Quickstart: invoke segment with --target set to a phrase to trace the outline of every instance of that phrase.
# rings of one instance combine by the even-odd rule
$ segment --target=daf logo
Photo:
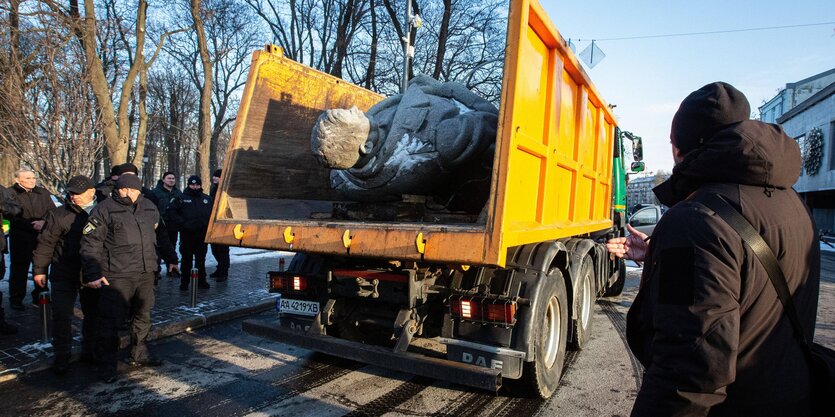
[[[462,362],[467,363],[474,364],[478,366],[484,367],[488,367],[487,360],[484,356],[474,356],[473,354],[466,352],[462,352]],[[491,359],[490,362],[489,368],[500,370],[503,369],[503,361]]]

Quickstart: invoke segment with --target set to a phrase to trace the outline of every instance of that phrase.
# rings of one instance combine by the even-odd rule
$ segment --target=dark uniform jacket
[[[80,255],[82,232],[88,220],[89,215],[85,210],[74,204],[68,202],[62,206],[54,208],[48,212],[45,218],[46,222],[38,238],[38,244],[33,256],[33,268],[34,274],[45,274],[49,271],[51,280],[61,280],[74,281],[81,284],[81,269],[82,265]],[[52,271],[48,270],[51,263]]]
[[[162,183],[156,185],[152,192],[158,201],[158,208],[161,214],[165,217],[167,209],[174,201],[182,195],[181,191],[174,187],[170,191],[165,188]]]
[[[109,178],[104,180],[95,186],[96,191],[95,193],[96,199],[99,203],[110,197],[114,189],[116,181]]]
[[[173,202],[169,209],[169,217],[173,222],[177,223],[182,231],[188,233],[206,233],[212,208],[212,199],[207,195],[199,191],[188,189],[183,192],[181,197]]]
[[[729,200],[766,240],[779,260],[808,339],[813,337],[819,286],[819,248],[815,227],[806,207],[791,187],[799,177],[801,162],[799,146],[777,126],[756,121],[745,121],[726,128],[684,158],[674,169],[671,178],[654,190],[661,203],[671,207],[655,228],[645,263],[640,290],[628,314],[627,336],[630,348],[647,369],[633,411],[633,415],[700,415],[757,416],[808,415],[809,371],[800,346],[763,266],[744,244],[737,232],[701,203],[710,193],[719,193]]]
[[[139,198],[136,203],[131,203],[129,199],[114,195],[95,206],[83,231],[82,245],[80,252],[84,269],[84,282],[91,282],[102,278],[129,278],[154,272],[158,269],[157,246],[157,228],[160,220],[157,208],[154,204],[143,197]]]
[[[20,213],[21,209],[14,197],[13,191],[0,185],[0,223],[2,223],[4,216],[12,217]],[[0,236],[0,254],[6,250],[6,240],[4,236]]]
[[[18,184],[14,184],[11,188],[14,197],[21,209],[21,212],[14,216],[10,216],[10,239],[20,239],[35,242],[39,231],[35,230],[31,222],[37,220],[42,220],[48,211],[55,207],[49,193],[45,188],[38,186],[34,187],[31,191],[27,191]]]

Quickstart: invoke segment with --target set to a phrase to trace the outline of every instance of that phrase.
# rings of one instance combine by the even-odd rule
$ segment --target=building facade
[[[769,123],[778,123],[778,119],[791,110],[824,89],[835,81],[835,68],[793,83],[787,83],[784,89],[777,93],[775,97],[768,101],[758,108],[760,115],[760,120]]]
[[[781,125],[786,133],[798,141],[803,159],[803,169],[799,179],[793,187],[804,199],[811,209],[818,229],[831,231],[835,230],[835,78],[830,84],[794,107],[775,120]]]
[[[639,177],[630,178],[626,188],[627,202],[627,209],[630,214],[637,205],[644,204],[659,204],[659,203],[652,190],[658,184],[664,180],[658,180],[656,175],[648,175]]]

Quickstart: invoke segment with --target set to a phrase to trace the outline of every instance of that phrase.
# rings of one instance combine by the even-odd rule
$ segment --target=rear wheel
[[[604,296],[609,297],[619,296],[622,292],[624,287],[626,276],[626,267],[624,259],[620,258],[617,262],[617,271],[614,273],[617,274],[617,278],[614,283],[613,283],[607,287]]]
[[[574,300],[574,309],[573,332],[571,346],[572,350],[582,350],[585,346],[591,334],[591,318],[593,310],[595,294],[596,292],[594,286],[595,281],[594,277],[593,262],[590,256],[585,256],[582,261],[579,278],[577,282],[577,294]]]
[[[530,396],[535,394],[542,398],[549,398],[556,389],[562,376],[568,332],[568,308],[564,281],[562,275],[558,269],[554,268],[549,271],[546,281],[545,287],[536,303],[533,338],[534,352],[534,361],[525,363],[522,378],[516,381],[508,381],[510,390],[520,395]]]

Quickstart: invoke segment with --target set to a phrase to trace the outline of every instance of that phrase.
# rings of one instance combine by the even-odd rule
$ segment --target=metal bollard
[[[285,260],[283,257],[279,259],[279,271],[282,272],[285,270]]]
[[[50,340],[50,298],[48,292],[41,292],[39,295],[38,302],[40,310],[42,329],[42,339],[44,343],[48,343]]]
[[[198,268],[192,268],[191,271],[190,284],[191,282],[191,308],[195,308],[197,303],[198,281]]]

